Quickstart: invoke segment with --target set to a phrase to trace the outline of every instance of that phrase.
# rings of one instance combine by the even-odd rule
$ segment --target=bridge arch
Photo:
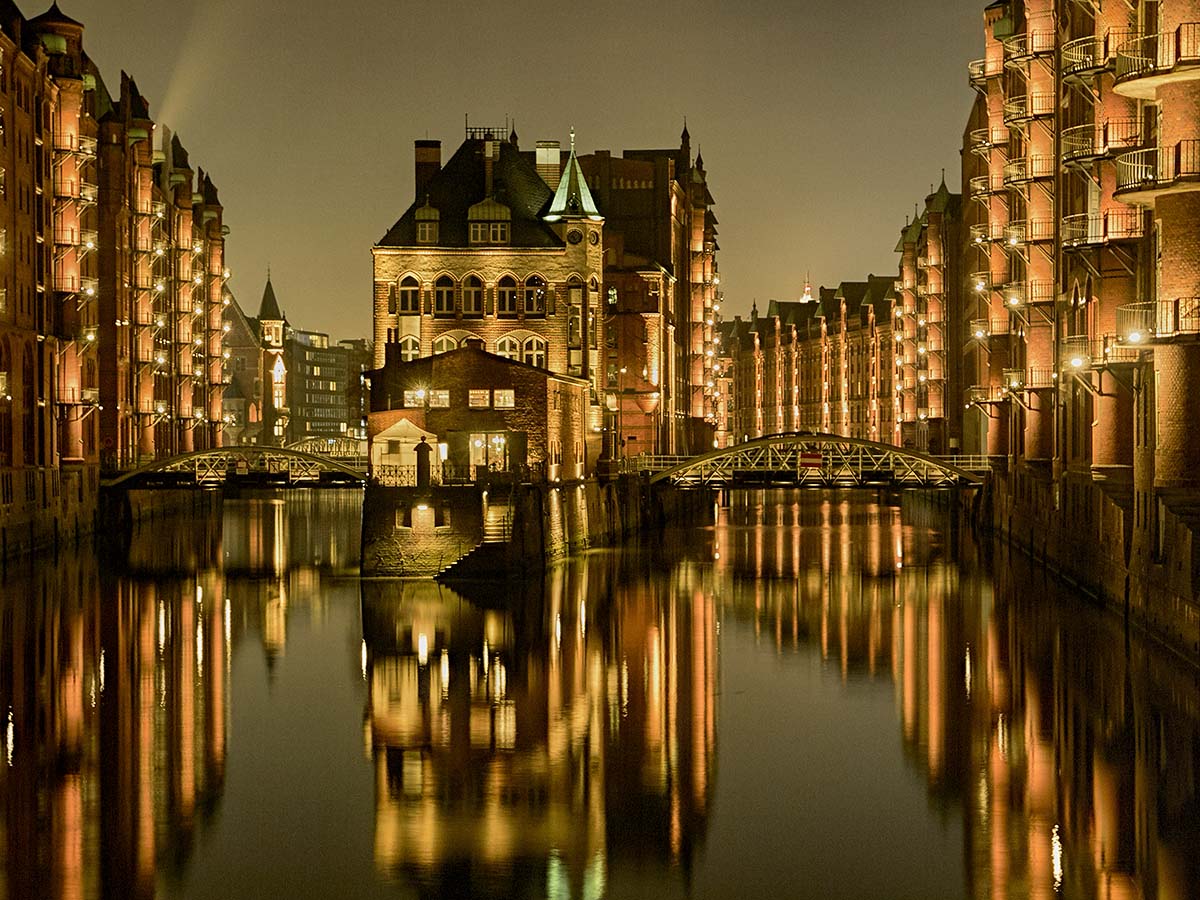
[[[155,477],[176,474],[181,485],[215,486],[228,481],[230,475],[271,478],[283,483],[301,486],[332,482],[364,484],[365,474],[333,459],[293,449],[261,446],[237,446],[189,452],[150,463],[105,482],[108,488],[132,488]]]
[[[668,481],[678,484],[722,486],[785,481],[803,486],[849,486],[892,485],[900,487],[956,487],[981,485],[984,477],[951,461],[915,451],[863,439],[827,434],[798,432],[769,435],[683,460],[673,460],[650,476],[650,484]]]

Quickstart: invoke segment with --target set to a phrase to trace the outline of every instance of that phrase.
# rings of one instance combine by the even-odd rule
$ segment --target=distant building
[[[348,391],[349,387],[349,349],[329,343],[329,336],[325,333],[288,329],[285,341],[284,361],[290,376],[288,380],[288,404],[290,411],[287,443],[292,444],[311,437],[346,437],[349,425]]]

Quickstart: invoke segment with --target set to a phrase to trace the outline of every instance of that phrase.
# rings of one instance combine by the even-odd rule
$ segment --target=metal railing
[[[1003,385],[973,385],[966,390],[966,402],[968,406],[976,404],[987,404],[1003,402],[1008,400],[1008,388]]]
[[[1054,240],[1054,222],[1050,219],[1032,219],[1014,222],[1006,226],[1004,230],[1004,241],[1009,246],[1041,241]]]
[[[1179,66],[1200,64],[1200,22],[1182,23],[1172,31],[1148,35],[1134,35],[1127,38],[1116,48],[1115,78],[1117,83],[1137,78],[1147,77],[1172,71]]]
[[[1056,168],[1054,156],[1046,155],[1034,155],[1012,160],[1005,164],[1003,170],[1003,180],[1006,185],[1011,184],[1023,183],[1038,179],[1050,178],[1054,176]]]
[[[1122,341],[1131,344],[1140,344],[1158,338],[1167,338],[1182,334],[1200,334],[1200,297],[1185,297],[1170,300],[1144,301],[1120,306],[1117,311],[1118,331]]]
[[[1056,108],[1055,94],[1051,92],[1036,92],[1027,95],[1013,98],[1005,102],[1003,113],[1005,124],[1015,124],[1035,118],[1053,116]]]
[[[1054,31],[1049,29],[1043,30],[1039,29],[1013,35],[1007,38],[1003,42],[1005,60],[1006,64],[1021,64],[1038,55],[1047,55],[1053,53],[1055,49],[1055,36]]]
[[[1145,214],[1139,209],[1112,209],[1101,213],[1091,213],[1075,214],[1064,217],[1061,235],[1062,243],[1068,247],[1093,246],[1112,241],[1136,240],[1145,236]]]
[[[1056,297],[1056,290],[1055,283],[1051,281],[1029,281],[1025,282],[1013,282],[1006,285],[1003,291],[1005,305],[1010,308],[1018,309],[1028,305],[1035,305],[1053,303]]]
[[[998,59],[985,58],[968,62],[968,75],[971,86],[977,88],[985,88],[987,79],[1002,74],[1002,61]]]
[[[1085,335],[1063,337],[1060,343],[1060,360],[1061,368],[1065,371],[1085,371],[1092,367],[1093,358],[1098,352],[1102,353],[1102,347]]]
[[[970,238],[973,243],[980,244],[991,241],[1003,240],[1004,227],[998,223],[987,222],[970,226]]]
[[[1116,191],[1121,192],[1154,190],[1168,187],[1180,181],[1200,180],[1200,140],[1188,139],[1169,147],[1150,148],[1123,154],[1116,159],[1117,173]]]
[[[983,293],[991,289],[993,283],[992,276],[990,271],[972,272],[969,277],[969,286],[977,293]]]
[[[1063,74],[1068,76],[1085,74],[1102,70],[1107,66],[1108,58],[1104,39],[1094,36],[1088,36],[1065,42],[1062,47]]]

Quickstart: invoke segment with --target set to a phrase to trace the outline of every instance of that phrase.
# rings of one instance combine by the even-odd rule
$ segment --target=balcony
[[[969,283],[971,288],[977,293],[981,294],[991,289],[993,284],[991,273],[990,271],[974,272],[969,277]]]
[[[1200,297],[1186,297],[1172,300],[1146,301],[1120,306],[1117,311],[1118,335],[1122,342],[1129,345],[1142,345],[1156,341],[1166,340],[1179,336],[1200,334]]]
[[[1200,140],[1190,139],[1169,147],[1150,148],[1120,155],[1116,160],[1117,170],[1116,194],[1126,201],[1150,204],[1160,195],[1200,190]]]
[[[1005,146],[1009,138],[1009,131],[1003,127],[985,127],[972,130],[969,135],[970,150],[986,157],[995,148]]]
[[[1029,306],[1051,304],[1055,302],[1056,292],[1054,281],[1030,281],[1026,282],[1010,282],[1003,290],[1005,307],[1016,310]]]
[[[1159,87],[1169,83],[1200,79],[1200,22],[1181,23],[1172,31],[1149,35],[1132,35],[1117,46],[1115,56],[1115,73],[1114,92],[1125,96],[1146,100],[1153,100]]]
[[[1017,97],[1005,102],[1003,115],[1005,124],[1012,126],[1022,124],[1038,118],[1053,117],[1056,106],[1054,92],[1037,92],[1025,96]]]
[[[1003,236],[1004,227],[998,223],[987,222],[970,226],[969,233],[970,239],[972,243],[977,245],[1002,240]]]
[[[996,404],[1008,401],[1008,388],[1003,385],[975,385],[968,388],[966,394],[966,400],[967,406],[976,405]]]
[[[63,405],[79,406],[83,405],[92,406],[99,404],[99,389],[94,387],[60,387],[58,393],[58,404]]]
[[[1053,178],[1056,170],[1054,157],[1045,155],[1035,155],[1024,158],[1012,160],[1005,164],[1003,170],[1003,180],[1005,185],[1024,184],[1035,180]]]
[[[994,337],[1007,337],[1010,332],[1009,318],[1006,316],[998,318],[974,319],[970,321],[968,329],[969,336],[974,340],[983,343]]]
[[[1080,78],[1097,74],[1108,67],[1109,58],[1105,40],[1095,36],[1088,36],[1063,43],[1062,48],[1062,70],[1065,78]]]
[[[95,249],[98,238],[97,232],[93,230],[82,230],[74,228],[60,228],[55,230],[54,237],[55,245],[62,247],[77,247],[87,251]]]
[[[1054,387],[1056,382],[1056,372],[1049,368],[1031,368],[1027,369],[1003,369],[1003,383],[1011,391],[1048,389]]]
[[[991,195],[1004,191],[1004,180],[1001,172],[996,172],[972,177],[968,183],[971,195],[978,198],[983,197],[990,198]]]
[[[1102,352],[1101,346],[1086,335],[1079,336],[1070,336],[1063,338],[1060,344],[1060,368],[1065,372],[1079,372],[1091,370],[1094,356]]]
[[[1055,35],[1053,29],[1039,29],[1010,36],[1003,41],[1005,66],[1024,66],[1038,56],[1051,56],[1055,50]]]
[[[1004,229],[1004,243],[1010,247],[1016,247],[1038,242],[1050,241],[1054,239],[1054,221],[1049,219],[1032,219],[1010,223]]]
[[[986,90],[988,79],[999,76],[1002,72],[1002,62],[997,59],[978,59],[968,63],[969,84],[977,90]]]
[[[1119,118],[1100,123],[1075,126],[1064,130],[1062,134],[1062,156],[1065,164],[1087,165],[1114,152],[1131,150],[1140,146],[1142,141],[1142,125],[1140,120],[1135,118]]]
[[[1140,240],[1145,234],[1145,217],[1140,209],[1112,209],[1103,213],[1077,214],[1064,217],[1061,237],[1064,248],[1075,249],[1098,246],[1109,243]]]
[[[93,277],[83,277],[71,275],[60,275],[55,278],[54,282],[55,290],[62,293],[82,295],[85,300],[96,296],[99,286],[98,279]]]

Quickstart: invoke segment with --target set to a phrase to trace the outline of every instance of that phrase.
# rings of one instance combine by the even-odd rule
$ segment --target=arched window
[[[521,342],[517,339],[513,337],[506,337],[498,340],[496,354],[514,360],[520,360],[522,355]]]
[[[463,315],[469,317],[478,317],[483,315],[484,309],[484,289],[482,281],[477,276],[469,276],[464,280],[463,293]]]
[[[398,302],[398,313],[403,314],[412,314],[419,313],[419,283],[414,276],[407,276],[400,283]]]
[[[435,355],[449,352],[458,348],[458,343],[454,337],[446,335],[436,338],[433,342],[433,352]]]
[[[408,362],[416,359],[419,355],[419,340],[413,336],[405,336],[399,340],[401,362]]]
[[[525,280],[524,301],[525,316],[544,316],[546,311],[546,282],[540,275],[531,275]]]
[[[497,289],[497,315],[503,317],[516,317],[518,313],[517,298],[517,285],[515,280],[508,275],[500,279]]]
[[[455,310],[454,295],[454,280],[448,276],[444,275],[436,279],[434,291],[434,315],[439,316],[453,316]]]
[[[546,352],[547,344],[545,340],[537,337],[531,337],[524,341],[522,362],[542,368],[546,367]]]

